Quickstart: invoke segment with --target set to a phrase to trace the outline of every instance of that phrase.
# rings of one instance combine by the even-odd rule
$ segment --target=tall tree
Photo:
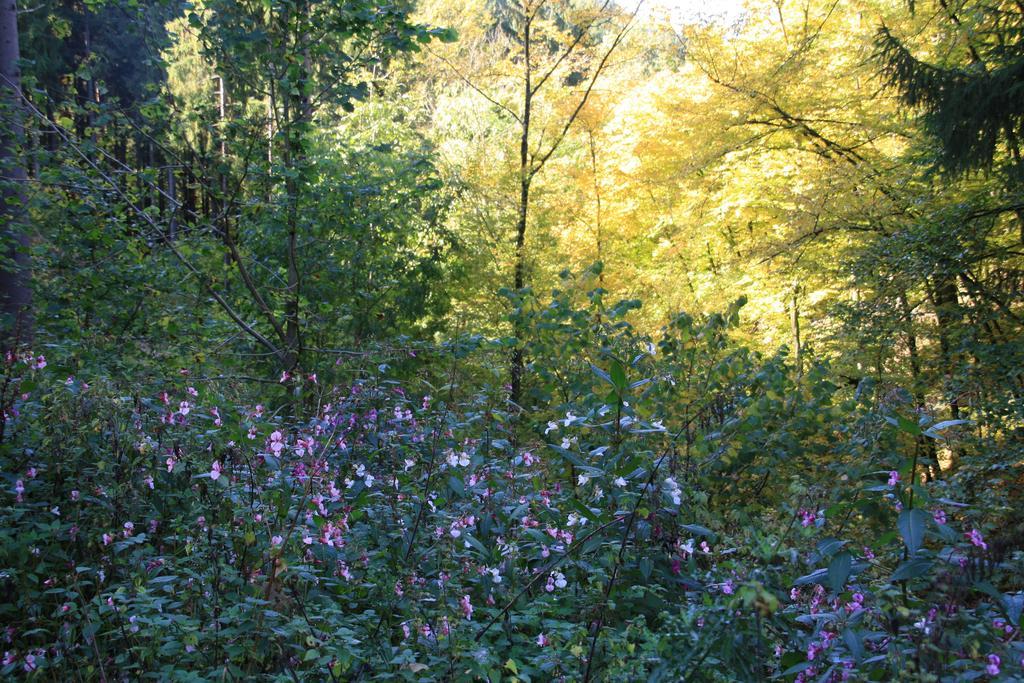
[[[539,175],[559,150],[589,101],[613,54],[622,44],[642,4],[640,0],[631,12],[623,13],[611,1],[575,3],[570,0],[514,0],[491,4],[492,25],[489,36],[505,38],[508,46],[504,53],[496,56],[506,67],[508,88],[500,93],[496,88],[477,81],[466,66],[444,59],[459,78],[516,125],[515,215],[512,236],[512,289],[517,297],[530,285],[528,235],[531,220],[532,190]],[[522,343],[517,343],[510,355],[510,396],[514,403],[521,403],[525,361]],[[519,338],[525,332],[517,322],[514,331]]]
[[[20,69],[20,59],[17,4],[15,0],[1,0],[0,5],[0,172],[3,176],[0,180],[0,226],[2,238],[2,261],[0,265],[0,294],[4,319],[3,329],[5,341],[12,341],[16,335],[25,340],[32,332],[31,297],[25,199],[23,188],[27,177],[22,154],[24,132]]]

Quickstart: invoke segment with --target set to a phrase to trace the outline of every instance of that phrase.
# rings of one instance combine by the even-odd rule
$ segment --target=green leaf
[[[853,556],[850,552],[844,550],[833,557],[828,567],[827,578],[828,583],[833,592],[840,592],[849,577],[851,572]]]
[[[927,573],[931,568],[933,564],[933,560],[926,558],[914,558],[899,565],[890,578],[891,581],[903,581],[921,577]]]
[[[820,583],[827,578],[828,568],[821,568],[809,574],[797,578],[793,583],[798,586],[803,585]]]
[[[824,558],[827,557],[832,556],[846,545],[847,541],[845,541],[833,538],[826,538],[819,542],[817,546],[818,553]]]
[[[653,563],[651,559],[647,557],[645,557],[640,560],[639,565],[639,570],[645,581],[649,580],[652,572],[653,567]]]
[[[604,381],[610,384],[614,385],[612,378],[609,374],[591,362],[590,367],[593,373],[598,377]]]
[[[917,422],[909,418],[897,414],[897,424],[901,431],[902,431],[913,436],[918,436],[922,434],[921,428]]]
[[[913,555],[919,550],[923,543],[925,530],[929,517],[927,513],[920,509],[903,510],[899,516],[897,521],[897,525],[909,552]]]
[[[613,360],[610,370],[610,375],[613,385],[621,392],[627,388],[627,384],[625,370],[622,364],[617,360]]]
[[[857,662],[861,661],[864,653],[863,644],[860,636],[852,627],[844,630],[842,634],[843,640],[852,655]]]

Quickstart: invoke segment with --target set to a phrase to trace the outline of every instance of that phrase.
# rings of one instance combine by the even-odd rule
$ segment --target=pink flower
[[[270,434],[270,449],[275,455],[280,453],[284,446],[284,441],[282,433],[278,430],[276,430]]]
[[[217,407],[215,406],[211,408],[211,413],[214,417],[214,426],[222,426],[223,423]]]
[[[210,478],[215,481],[221,476],[222,471],[222,467],[219,460],[215,460],[211,465]]]
[[[536,642],[539,647],[544,647],[550,644],[550,640],[546,637],[544,633],[540,633],[537,638]]]
[[[274,535],[271,539],[272,546],[278,546],[282,545],[283,541],[283,537],[279,535]]]
[[[889,487],[895,487],[899,483],[900,477],[899,472],[894,470],[889,472],[888,483],[887,481]]]
[[[977,529],[973,529],[965,534],[971,542],[974,545],[983,549],[987,549],[987,544],[984,540],[981,533]]]
[[[194,397],[198,397],[198,392],[195,388],[190,386],[186,390],[189,395]]]
[[[734,586],[733,581],[730,579],[722,584],[721,589],[723,594],[728,595],[732,595],[734,592]]]
[[[801,517],[801,523],[803,527],[807,527],[812,525],[815,522],[816,516],[814,511],[805,508],[799,509],[799,514]]]
[[[986,672],[991,676],[999,676],[1001,660],[999,656],[995,654],[988,654],[987,659],[988,663],[986,667]]]
[[[41,370],[47,366],[47,362],[44,355],[40,355],[31,361],[31,368],[35,370]]]
[[[182,401],[179,405],[179,413],[183,416],[187,416],[191,410],[191,404],[187,401]]]
[[[134,531],[134,524],[129,521],[123,524],[124,534],[126,538],[130,537]]]
[[[104,533],[102,536],[102,541],[104,546],[110,545],[112,542],[112,537],[110,534]]]
[[[471,620],[473,611],[473,607],[471,603],[469,595],[464,595],[460,600],[460,605],[462,609],[465,619]]]
[[[947,518],[945,513],[942,509],[936,508],[932,513],[933,518],[936,523],[940,525],[945,525],[947,522]]]
[[[172,473],[175,466],[176,461],[173,457],[169,457],[165,460],[168,473]]]

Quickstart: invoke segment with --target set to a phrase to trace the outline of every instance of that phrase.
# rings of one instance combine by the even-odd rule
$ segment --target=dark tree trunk
[[[4,316],[3,339],[5,344],[18,339],[23,341],[30,338],[32,332],[29,245],[23,188],[27,178],[21,154],[24,132],[20,85],[17,9],[15,0],[0,0],[0,171],[7,178],[0,187],[0,227],[3,237],[4,260],[0,265],[0,294]]]

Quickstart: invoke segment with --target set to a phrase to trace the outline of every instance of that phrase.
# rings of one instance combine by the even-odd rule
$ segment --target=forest
[[[0,679],[18,681],[580,681],[1024,681],[1024,1],[997,0],[0,0]]]

